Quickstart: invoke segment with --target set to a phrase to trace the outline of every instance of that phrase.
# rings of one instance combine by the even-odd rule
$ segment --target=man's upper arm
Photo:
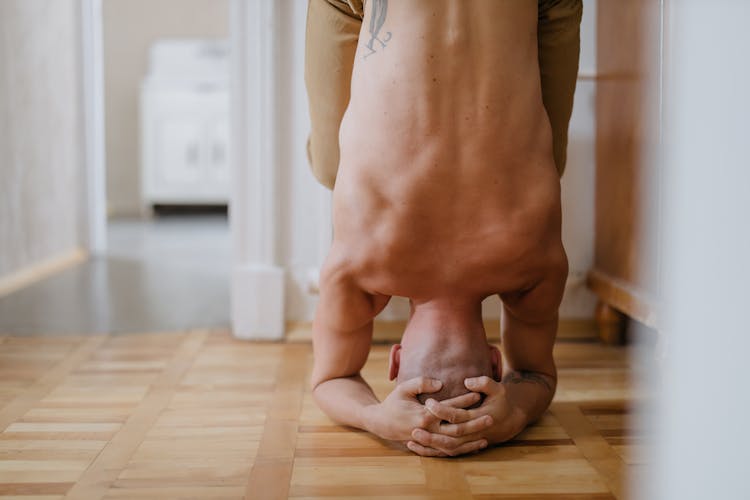
[[[374,296],[362,290],[349,275],[338,267],[327,263],[321,276],[320,298],[313,326],[313,345],[315,361],[311,383],[314,387],[326,380],[357,375],[366,362],[371,345],[372,333],[372,320],[388,301],[388,296]]]
[[[371,323],[355,331],[336,331],[330,328],[314,327],[313,335],[314,365],[311,381],[313,388],[325,381],[337,378],[348,377],[357,375],[365,364],[370,350],[372,334],[372,328]]]
[[[564,272],[555,273],[527,292],[518,296],[502,296],[504,309],[502,320],[502,349],[505,363],[504,370],[533,371],[543,373],[555,378],[556,372],[553,356],[553,350],[558,324],[558,310],[564,287],[564,275],[568,273],[565,265]]]

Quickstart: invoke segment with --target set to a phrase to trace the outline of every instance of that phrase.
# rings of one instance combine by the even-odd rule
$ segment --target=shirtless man
[[[340,124],[340,158],[333,195],[334,241],[321,273],[320,300],[313,325],[314,367],[311,381],[316,402],[336,421],[372,432],[382,438],[402,442],[413,452],[427,456],[459,455],[510,439],[545,412],[556,390],[556,370],[552,352],[557,326],[557,313],[567,274],[567,260],[561,241],[560,166],[553,153],[552,114],[543,102],[537,31],[540,16],[537,0],[366,0],[351,78],[351,96]],[[373,320],[393,295],[410,298],[411,315],[401,342],[390,350],[390,378],[399,385],[380,403],[360,373],[370,350]],[[501,351],[488,343],[481,319],[481,300],[498,293],[503,303]]]

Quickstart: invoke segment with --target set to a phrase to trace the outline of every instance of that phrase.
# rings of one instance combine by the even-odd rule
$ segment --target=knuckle
[[[431,434],[427,433],[421,433],[418,440],[421,445],[426,446],[432,446],[434,443],[434,439],[433,439]]]
[[[417,423],[419,428],[425,428],[429,426],[431,424],[432,420],[431,416],[426,414],[422,414],[418,419]]]
[[[452,450],[456,450],[454,449],[458,448],[458,443],[456,442],[454,438],[449,437],[445,436],[442,436],[438,443],[443,449]]]

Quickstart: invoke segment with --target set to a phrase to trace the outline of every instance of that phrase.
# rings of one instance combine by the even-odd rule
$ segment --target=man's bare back
[[[389,2],[381,38],[391,34],[386,46],[375,42],[373,52],[361,43],[354,67],[351,100],[340,131],[341,161],[334,197],[335,247],[362,266],[354,272],[367,292],[424,300],[441,295],[485,296],[530,288],[544,278],[548,261],[561,255],[559,178],[552,157],[550,126],[541,99],[537,58],[535,1],[494,1],[488,2],[422,1]]]
[[[473,451],[485,444],[507,440],[545,410],[554,392],[556,376],[552,350],[567,264],[560,236],[560,188],[552,154],[552,137],[541,96],[536,35],[537,11],[535,0],[498,0],[486,1],[416,0],[392,2],[368,0],[352,78],[351,99],[340,128],[341,161],[334,191],[334,241],[321,276],[321,297],[314,326],[315,365],[312,378],[316,399],[326,412],[341,422],[367,429],[387,439],[408,440],[412,450],[427,455],[441,443],[439,434],[404,436],[383,420],[397,415],[412,395],[435,392],[423,378],[396,402],[385,400],[378,411],[369,411],[379,403],[359,374],[369,351],[373,320],[391,296],[405,296],[412,301],[412,316],[401,344],[391,352],[391,377],[405,383],[411,374],[441,379],[448,405],[430,401],[424,418],[403,422],[401,426],[440,432],[440,420],[457,420],[472,439],[454,443],[454,450]],[[502,367],[498,355],[487,344],[481,321],[481,300],[496,293],[504,302]],[[451,410],[477,403],[469,389],[486,394],[488,400],[475,410]],[[463,386],[464,377],[483,377],[480,387]],[[461,382],[449,381],[454,373]]]

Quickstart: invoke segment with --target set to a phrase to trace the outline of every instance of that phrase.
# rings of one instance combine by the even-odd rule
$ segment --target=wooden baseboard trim
[[[5,296],[38,281],[51,276],[63,270],[78,264],[84,261],[88,258],[88,253],[84,250],[76,247],[73,251],[38,262],[6,276],[0,278],[0,297]]]
[[[587,285],[603,302],[652,328],[658,328],[658,302],[654,299],[625,282],[599,271],[592,270],[587,277]]]

